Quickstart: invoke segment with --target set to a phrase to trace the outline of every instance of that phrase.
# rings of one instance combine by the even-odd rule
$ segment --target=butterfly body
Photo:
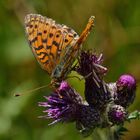
[[[50,18],[44,17],[38,14],[30,14],[25,17],[25,26],[27,37],[28,40],[33,53],[35,57],[43,69],[50,75],[52,80],[51,83],[55,85],[65,79],[70,72],[72,67],[72,65],[76,58],[81,48],[81,45],[87,36],[87,35],[93,24],[93,18],[91,21],[90,25],[87,24],[88,28],[86,28],[83,32],[80,37],[78,35],[74,30],[67,26],[58,24],[53,20]]]

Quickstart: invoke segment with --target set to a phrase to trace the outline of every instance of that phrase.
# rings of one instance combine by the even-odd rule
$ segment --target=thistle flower
[[[47,116],[41,116],[45,118],[49,118],[53,119],[53,122],[51,124],[61,121],[62,122],[70,122],[76,120],[77,114],[78,109],[79,111],[79,105],[82,104],[82,97],[72,88],[68,85],[68,83],[63,81],[60,85],[60,87],[53,93],[48,97],[44,97],[47,99],[47,102],[40,102],[39,105],[44,107],[47,109],[43,112],[47,112]]]
[[[58,89],[48,97],[44,97],[47,99],[47,102],[41,102],[40,101],[39,106],[42,106],[46,108],[45,113],[46,111],[47,115],[41,117],[53,119],[53,122],[50,124],[53,124],[57,122],[74,122],[76,123],[76,127],[84,136],[88,136],[93,130],[93,129],[99,125],[100,121],[100,115],[98,111],[92,107],[91,108],[88,104],[84,104],[81,96],[72,88],[68,85],[68,83],[63,81]]]
[[[124,107],[128,107],[131,103],[132,104],[135,98],[136,86],[136,82],[135,78],[132,75],[126,74],[122,75],[121,75],[117,81],[117,82],[109,84],[109,88],[112,93],[112,95],[114,99],[114,103],[120,105]]]
[[[93,71],[94,70],[99,77],[100,77],[105,74],[106,74],[107,70],[107,68],[106,68],[101,65],[103,61],[103,55],[101,54],[98,56],[90,51],[82,51],[80,55],[79,62],[79,66],[77,66],[75,70],[81,75],[88,78],[88,74],[90,77]]]
[[[118,124],[123,124],[124,122],[127,118],[128,114],[124,107],[123,107],[119,105],[112,105],[114,106],[110,106],[108,113],[108,120],[113,123],[113,125],[115,124],[120,125]]]
[[[79,66],[77,66],[76,71],[80,74],[85,77],[85,95],[86,101],[90,104],[88,105],[93,105],[94,107],[99,109],[103,109],[109,101],[110,99],[110,93],[106,84],[103,80],[103,76],[106,74],[107,70],[107,68],[106,68],[101,65],[103,61],[103,57],[101,53],[99,56],[99,57],[91,52],[89,51],[86,52],[82,51],[79,60]]]
[[[60,84],[60,85],[50,96],[46,97],[47,101],[39,103],[39,106],[45,107],[45,113],[48,113],[42,118],[48,118],[53,120],[51,124],[58,122],[75,122],[77,130],[84,136],[88,136],[92,133],[95,128],[107,128],[110,124],[114,125],[123,126],[124,122],[129,119],[128,115],[127,108],[134,101],[136,88],[136,82],[133,76],[126,74],[121,76],[116,82],[107,84],[103,81],[104,76],[107,72],[107,68],[102,66],[103,58],[102,54],[98,56],[93,53],[89,51],[82,51],[79,60],[79,64],[74,70],[84,77],[85,81],[85,98],[87,102],[86,104],[82,98],[67,82],[63,81]]]

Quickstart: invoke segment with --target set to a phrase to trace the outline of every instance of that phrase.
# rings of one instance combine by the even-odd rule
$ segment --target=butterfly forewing
[[[68,53],[69,49],[69,48],[66,47],[70,47],[72,48],[73,41],[76,42],[78,36],[75,31],[68,27],[64,25],[56,24],[55,21],[49,18],[47,18],[37,14],[30,14],[25,17],[25,24],[27,36],[32,50],[36,58],[40,64],[43,69],[44,69],[51,75],[53,70],[57,67],[65,55]],[[77,36],[75,40],[75,38],[76,34]]]
[[[45,63],[49,63],[48,56],[47,52],[44,47],[43,44],[42,32],[44,27],[44,18],[41,16],[37,15],[37,16],[30,14],[25,17],[25,26],[28,39],[29,43],[34,54],[36,58],[42,67],[44,69],[48,69],[48,73],[50,74],[50,72],[48,68],[49,68],[47,64],[46,66]],[[44,57],[46,62],[44,62],[43,56]]]

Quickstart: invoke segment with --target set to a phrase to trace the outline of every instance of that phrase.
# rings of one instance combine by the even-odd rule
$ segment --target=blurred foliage
[[[109,82],[116,81],[119,76],[123,73],[130,73],[134,75],[138,81],[137,88],[137,97],[134,103],[131,107],[130,110],[140,109],[140,88],[139,84],[140,76],[140,1],[138,0],[65,0],[0,0],[0,78],[0,140],[47,140],[62,140],[83,139],[76,131],[74,124],[61,124],[53,126],[48,126],[48,120],[38,119],[38,116],[42,115],[42,108],[38,107],[38,102],[44,100],[43,97],[51,92],[49,88],[43,89],[37,92],[37,94],[31,94],[17,98],[13,97],[13,93],[20,91],[24,93],[27,90],[50,83],[49,76],[42,70],[35,60],[31,51],[28,46],[24,31],[24,18],[27,13],[39,13],[54,19],[59,23],[63,23],[71,27],[80,34],[90,16],[93,15],[96,17],[96,22],[95,27],[86,41],[83,45],[83,49],[93,49],[99,52],[103,52],[105,60],[104,65],[108,67],[109,71],[105,79]],[[129,131],[123,138],[127,140],[136,140],[140,139],[140,121],[134,121],[125,124]],[[84,86],[82,90],[81,85],[85,82],[81,82],[74,78],[69,80],[74,87],[83,95]],[[95,138],[89,137],[85,140],[90,140]]]

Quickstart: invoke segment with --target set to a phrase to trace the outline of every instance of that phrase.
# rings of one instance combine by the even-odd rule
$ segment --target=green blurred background
[[[47,84],[50,82],[49,76],[42,70],[34,58],[25,37],[24,20],[25,15],[29,13],[38,13],[53,18],[59,23],[63,23],[71,27],[80,34],[87,22],[88,18],[93,14],[96,18],[95,27],[86,41],[83,45],[84,49],[94,49],[98,52],[104,52],[104,66],[107,66],[109,70],[108,74],[105,78],[107,82],[116,81],[119,76],[124,73],[130,73],[134,75],[139,82],[140,78],[140,0],[66,0],[0,0],[0,140],[66,140],[70,140],[74,139],[78,140],[83,139],[76,130],[74,124],[60,124],[53,126],[48,126],[49,121],[47,120],[38,119],[38,116],[43,115],[42,111],[45,108],[38,107],[38,101],[44,101],[43,95],[49,95],[50,92],[49,87],[33,93],[37,94],[26,94],[26,96],[22,96],[17,98],[13,97],[13,93],[18,92],[24,92],[30,89]],[[123,139],[126,140],[140,140],[140,121],[134,121],[130,124],[126,122],[126,127],[130,130]],[[70,83],[74,87],[83,95],[84,87],[84,81],[81,82],[76,79],[69,79]],[[140,87],[138,82],[137,87],[137,96],[134,103],[130,108],[130,112],[136,109],[140,109]],[[90,140],[94,138],[89,137],[85,140]],[[83,88],[80,88],[82,84]]]

